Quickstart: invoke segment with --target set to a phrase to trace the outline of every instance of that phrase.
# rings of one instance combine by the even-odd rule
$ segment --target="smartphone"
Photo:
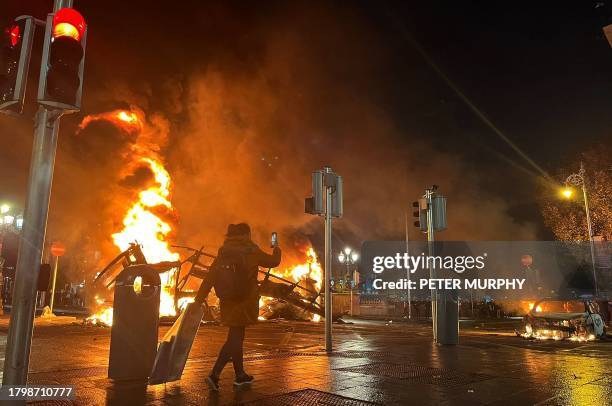
[[[278,245],[278,241],[277,232],[272,232],[271,239],[271,247],[274,248]]]

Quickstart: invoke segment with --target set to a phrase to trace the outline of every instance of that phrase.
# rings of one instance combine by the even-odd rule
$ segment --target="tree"
[[[571,199],[564,199],[561,195],[559,189],[570,174],[577,173],[582,162],[585,169],[585,182],[587,190],[593,235],[603,237],[608,241],[612,241],[612,147],[603,143],[581,154],[579,159],[559,171],[556,177],[559,183],[547,186],[540,200],[540,204],[544,222],[553,232],[558,240],[569,241],[585,241],[589,239],[582,191],[580,187],[576,187]]]

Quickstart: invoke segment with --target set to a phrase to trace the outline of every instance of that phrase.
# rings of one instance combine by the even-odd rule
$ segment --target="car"
[[[574,341],[588,341],[606,338],[605,324],[602,317],[599,313],[599,305],[593,300],[564,300],[545,298],[529,304],[529,310],[522,320],[522,331],[516,331],[517,335],[527,339],[539,339],[544,340],[548,339],[559,340],[568,339]]]

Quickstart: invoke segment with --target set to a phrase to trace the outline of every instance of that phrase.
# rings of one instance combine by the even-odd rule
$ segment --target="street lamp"
[[[565,187],[561,192],[564,197],[568,199],[572,197],[574,192],[572,186],[582,188],[587,224],[587,228],[589,239],[592,264],[593,277],[594,281],[595,297],[598,294],[596,269],[594,247],[592,227],[586,185],[586,172],[582,161],[580,164],[580,169],[577,173],[571,174],[566,178]]]
[[[338,254],[338,261],[346,265],[346,269],[347,281],[350,274],[350,266],[356,263],[359,259],[359,254],[357,251],[353,251],[350,247],[345,247],[343,251]],[[350,315],[353,316],[353,293],[354,283],[356,279],[353,275],[350,287]]]
[[[10,210],[10,206],[8,204],[4,204],[0,206],[0,214],[4,214],[3,215],[9,212]]]
[[[566,199],[570,199],[573,195],[574,194],[574,190],[570,187],[564,187],[561,192],[561,193]]]

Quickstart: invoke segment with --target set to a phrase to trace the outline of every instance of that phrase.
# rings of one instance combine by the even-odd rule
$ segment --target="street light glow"
[[[2,204],[4,205],[0,206],[0,214],[3,214],[8,213],[9,209],[10,211],[10,206],[7,204]]]
[[[572,188],[568,187],[564,187],[566,188],[562,189],[561,193],[566,199],[570,199],[573,195],[574,192]]]
[[[350,247],[346,247],[343,251],[339,253],[337,259],[338,257],[339,262],[346,264],[348,266],[349,264],[353,264],[357,262],[359,258],[359,254],[357,251],[353,251]]]

